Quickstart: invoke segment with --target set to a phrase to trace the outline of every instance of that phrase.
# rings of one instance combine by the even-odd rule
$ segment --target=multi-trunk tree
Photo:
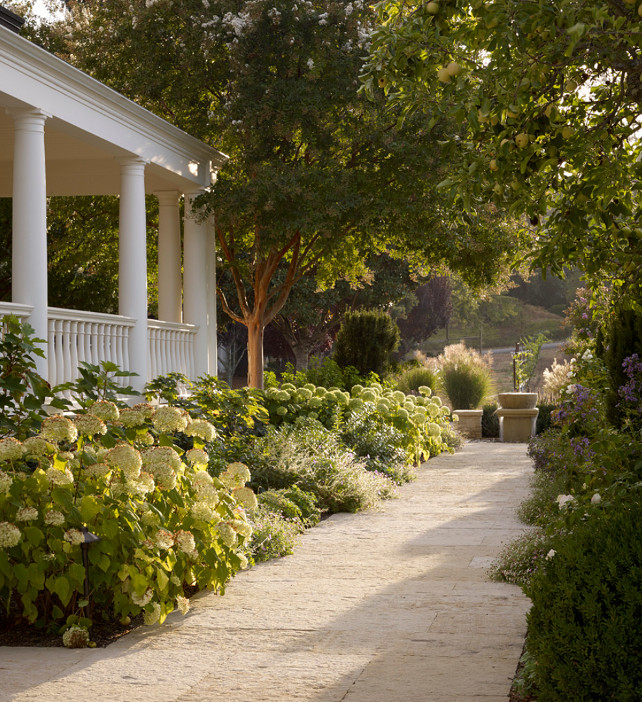
[[[231,275],[234,293],[229,297],[220,285],[219,296],[225,313],[248,328],[248,384],[262,386],[263,330],[280,313],[294,284],[312,274],[320,287],[329,287],[339,278],[354,282],[368,273],[365,261],[370,254],[384,251],[407,258],[416,269],[451,268],[479,284],[491,278],[519,244],[512,230],[490,207],[472,215],[447,208],[435,185],[446,177],[443,148],[439,142],[441,125],[427,124],[422,116],[399,122],[398,115],[382,111],[383,98],[371,100],[358,92],[362,58],[369,48],[374,15],[361,0],[346,3],[324,0],[114,0],[108,3],[89,0],[69,4],[72,11],[60,27],[44,27],[39,35],[64,57],[196,136],[215,145],[231,157],[212,190],[202,197],[202,206],[215,214],[220,268]]]

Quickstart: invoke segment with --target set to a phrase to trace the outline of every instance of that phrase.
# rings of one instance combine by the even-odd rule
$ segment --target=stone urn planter
[[[523,392],[498,393],[498,400],[500,407],[497,411],[500,425],[500,440],[505,442],[522,443],[528,442],[531,437],[535,435],[537,418],[539,411],[536,407],[538,397],[537,393]]]
[[[460,433],[470,439],[481,439],[482,435],[482,420],[483,410],[479,409],[472,409],[470,410],[454,410],[453,412],[458,418],[458,423],[457,428]]]

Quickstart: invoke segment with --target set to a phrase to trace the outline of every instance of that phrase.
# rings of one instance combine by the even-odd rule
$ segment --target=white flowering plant
[[[186,595],[190,588],[223,590],[227,581],[248,562],[245,555],[252,530],[247,513],[257,506],[253,492],[245,486],[251,476],[244,464],[231,464],[217,479],[206,472],[209,458],[205,445],[215,436],[215,428],[204,419],[192,419],[183,409],[140,404],[122,412],[112,402],[99,400],[89,407],[89,412],[72,418],[57,414],[42,421],[41,433],[22,442],[10,437],[0,440],[0,597],[9,612],[11,600],[19,604],[22,617],[30,622],[57,628],[79,625],[86,627],[97,617],[125,621],[142,612],[147,623],[162,622],[172,609],[187,610]],[[85,572],[82,559],[85,528],[100,538],[89,547],[89,598],[85,597]]]

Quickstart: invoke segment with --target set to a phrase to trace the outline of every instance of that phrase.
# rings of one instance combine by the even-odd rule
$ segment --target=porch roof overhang
[[[30,107],[48,114],[45,133],[47,195],[115,195],[120,193],[120,158],[136,156],[147,163],[145,182],[146,191],[150,193],[167,190],[194,191],[211,185],[215,171],[225,163],[227,156],[177,128],[35,44],[0,25],[0,197],[12,197],[13,125],[11,110]]]

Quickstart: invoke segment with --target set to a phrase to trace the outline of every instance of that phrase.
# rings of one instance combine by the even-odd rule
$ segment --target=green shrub
[[[342,390],[350,391],[352,387],[358,383],[364,382],[365,378],[361,376],[355,367],[349,365],[342,368],[335,360],[326,357],[322,359],[314,358],[310,359],[309,367],[304,373],[297,373],[297,376],[301,376],[304,382],[295,384],[301,384],[310,383],[316,386],[321,386],[327,388],[336,387]]]
[[[400,335],[399,329],[395,322],[384,312],[373,310],[364,310],[356,312],[347,312],[336,338],[334,349],[334,360],[341,367],[353,366],[363,377],[373,372],[382,377],[390,364],[390,357],[392,353],[399,345]]]
[[[208,454],[202,449],[215,433],[212,425],[200,419],[193,420],[179,408],[139,405],[119,411],[115,404],[101,400],[90,407],[90,412],[72,419],[58,414],[43,420],[40,434],[21,443],[11,437],[0,441],[0,596],[8,609],[11,600],[20,601],[23,618],[37,626],[64,627],[80,622],[88,627],[94,618],[121,619],[143,613],[148,624],[161,621],[177,606],[185,609],[184,587],[193,585],[221,589],[234,572],[245,565],[242,552],[251,530],[240,507],[254,500],[251,490],[243,487],[249,476],[246,466],[232,465],[217,479],[207,473]],[[84,526],[101,539],[89,549],[90,600],[84,597],[85,574],[80,546]],[[193,446],[185,453],[174,445],[177,434]]]
[[[618,390],[627,383],[628,379],[623,365],[624,359],[636,354],[642,359],[642,314],[636,309],[627,308],[627,302],[623,301],[617,305],[606,329],[602,330],[598,338],[597,351],[604,361],[607,369],[609,388],[606,399],[607,407],[607,417],[614,426],[620,426],[622,419],[622,412],[619,406],[621,399]]]
[[[437,377],[434,371],[426,367],[416,367],[406,370],[397,380],[396,385],[396,389],[400,390],[406,394],[417,394],[421,386],[429,387],[432,392],[436,391]]]
[[[249,548],[251,557],[254,562],[260,562],[292,554],[299,542],[302,526],[298,520],[285,518],[281,513],[273,511],[268,505],[259,505],[258,509],[253,512],[251,520],[253,530]]]
[[[10,315],[2,318],[0,324],[0,436],[11,436],[22,439],[37,431],[45,414],[44,406],[48,401],[52,406],[64,409],[69,404],[53,397],[53,392],[46,382],[38,373],[34,356],[44,357],[44,352],[40,346],[44,341],[35,337],[33,328],[28,323],[22,323],[17,317]]]
[[[483,406],[482,423],[482,438],[499,438],[499,418],[496,413],[498,408],[496,402],[491,404],[487,404]]]
[[[557,702],[593,700],[613,700],[619,702],[632,702],[642,699],[642,668],[639,663],[642,646],[642,590],[639,583],[642,570],[642,505],[637,497],[631,501],[630,494],[627,502],[591,509],[584,521],[578,521],[571,534],[554,542],[555,556],[546,562],[546,567],[534,577],[528,591],[533,603],[528,618],[529,631],[528,646],[537,663],[535,678],[540,702]]]
[[[285,489],[264,491],[258,494],[258,502],[272,512],[279,514],[289,520],[294,520],[300,522],[302,528],[307,528],[313,526],[319,522],[321,514],[317,504],[317,499],[312,493],[304,491],[294,485]]]
[[[536,434],[540,434],[547,430],[551,427],[552,423],[551,413],[558,409],[559,405],[555,403],[539,402],[537,405],[539,412],[536,422]]]
[[[559,507],[556,500],[559,495],[565,493],[567,477],[563,472],[538,471],[531,477],[531,494],[518,506],[517,515],[524,523],[531,525],[545,527],[559,516]]]
[[[438,357],[438,364],[440,371],[441,384],[454,410],[476,409],[491,390],[490,359],[484,359],[475,351],[466,347],[462,343],[445,347],[443,354]]]
[[[395,483],[400,484],[412,480],[415,476],[413,469],[408,463],[406,452],[402,447],[404,443],[404,438],[401,432],[385,422],[383,416],[373,408],[365,408],[361,411],[351,413],[339,429],[341,441],[363,461],[367,470],[382,472],[389,476]]]
[[[295,425],[285,425],[277,429],[270,429],[265,437],[258,439],[264,450],[265,460],[260,466],[253,466],[253,484],[265,489],[289,488],[294,485],[316,496],[320,508],[325,511],[336,512],[344,511],[353,512],[376,505],[380,500],[390,497],[394,492],[394,484],[385,476],[367,471],[361,461],[340,443],[336,435],[326,429],[317,420],[299,420]]]

